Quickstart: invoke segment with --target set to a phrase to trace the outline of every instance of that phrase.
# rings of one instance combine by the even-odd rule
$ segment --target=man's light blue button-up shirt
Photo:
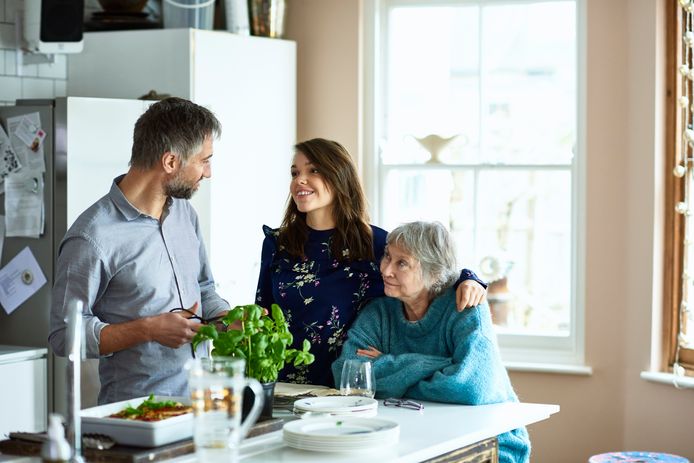
[[[142,213],[130,204],[117,185],[122,176],[115,179],[110,192],[81,214],[66,234],[60,246],[53,291],[49,340],[52,347],[59,355],[65,355],[66,313],[69,301],[76,299],[84,302],[83,316],[87,357],[100,358],[99,370],[101,383],[99,404],[108,403],[153,394],[178,396],[187,395],[187,379],[183,366],[192,356],[189,344],[176,349],[166,347],[156,342],[148,342],[105,356],[99,356],[100,333],[105,326],[134,320],[167,312],[174,308],[190,308],[196,301],[200,303],[198,314],[205,318],[211,318],[229,309],[228,303],[217,294],[206,253],[196,212],[187,200],[169,198],[161,221]]]

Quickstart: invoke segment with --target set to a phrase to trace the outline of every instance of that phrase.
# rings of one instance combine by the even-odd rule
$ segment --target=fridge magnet
[[[26,285],[30,285],[33,281],[34,277],[33,278],[33,273],[29,270],[24,270],[22,273],[21,278],[22,282]]]

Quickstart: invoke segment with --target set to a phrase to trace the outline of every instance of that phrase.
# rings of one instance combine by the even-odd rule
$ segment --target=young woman
[[[291,171],[290,195],[282,224],[278,230],[264,226],[265,239],[263,245],[256,303],[268,309],[275,302],[282,308],[289,322],[295,346],[300,346],[304,339],[310,340],[315,360],[313,364],[295,368],[288,366],[280,373],[279,381],[334,386],[330,365],[338,356],[347,331],[366,301],[384,295],[383,281],[380,275],[379,266],[384,251],[387,232],[368,223],[365,197],[352,159],[346,149],[336,142],[318,138],[296,144]],[[457,291],[457,301],[459,309],[479,305],[486,293],[485,286],[472,271],[462,270]]]

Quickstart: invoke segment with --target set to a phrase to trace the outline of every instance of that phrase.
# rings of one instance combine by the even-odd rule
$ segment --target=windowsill
[[[641,378],[648,381],[660,383],[680,388],[694,389],[694,377],[679,377],[671,373],[647,371],[643,371],[640,375]]]
[[[515,372],[527,372],[542,373],[563,374],[584,376],[588,376],[592,375],[592,367],[584,365],[575,365],[555,364],[541,363],[519,362],[503,362],[508,371]]]

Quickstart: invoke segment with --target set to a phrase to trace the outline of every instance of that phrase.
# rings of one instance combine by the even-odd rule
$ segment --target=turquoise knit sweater
[[[455,308],[455,294],[452,288],[433,300],[424,317],[414,323],[405,318],[402,302],[394,298],[384,297],[373,300],[361,312],[349,332],[340,357],[331,365],[337,386],[345,359],[358,358],[355,350],[372,346],[384,354],[372,362],[377,385],[377,397],[406,397],[423,400],[471,405],[518,401],[500,357],[496,343],[489,308],[486,303],[458,312]],[[530,443],[526,428],[519,428],[499,436],[499,462],[504,463],[523,463],[529,461]]]

